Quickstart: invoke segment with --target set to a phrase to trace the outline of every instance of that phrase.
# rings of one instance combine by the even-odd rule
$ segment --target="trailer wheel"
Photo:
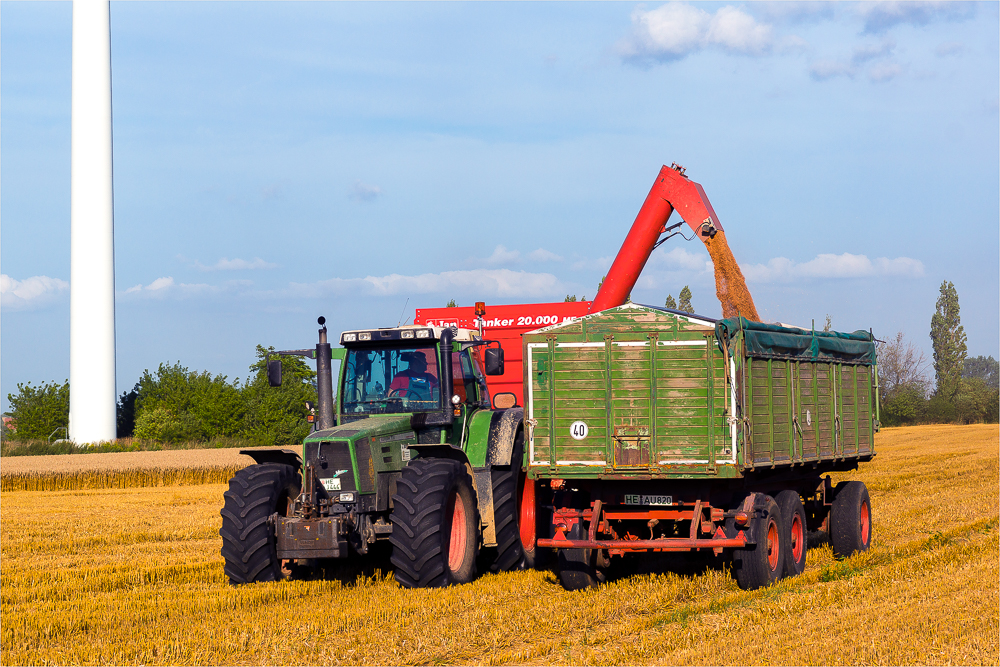
[[[222,526],[219,532],[223,541],[221,553],[225,561],[225,572],[231,584],[272,581],[282,579],[281,562],[277,557],[274,527],[267,521],[272,514],[286,515],[289,498],[293,499],[300,493],[301,481],[298,471],[288,464],[265,463],[249,466],[239,471],[229,482],[229,489],[224,494],[224,505],[221,510]]]
[[[830,537],[834,554],[838,557],[847,557],[857,552],[864,552],[870,547],[872,532],[872,516],[870,498],[865,484],[857,481],[850,481],[838,483],[830,517]]]
[[[395,578],[402,586],[410,588],[438,587],[471,582],[475,575],[475,564],[480,542],[480,518],[471,479],[464,465],[455,460],[430,458],[411,461],[403,470],[393,500],[394,505],[391,515],[393,530],[390,540],[393,547],[391,561],[395,568]]]
[[[782,522],[780,509],[772,496],[765,496],[764,515],[751,519],[749,526],[749,538],[756,544],[743,549],[735,549],[733,553],[733,574],[741,590],[753,590],[773,584],[780,578],[784,568],[781,533]]]
[[[496,537],[497,541],[496,556],[490,567],[493,572],[534,568],[538,565],[540,552],[536,546],[540,520],[535,493],[535,481],[527,478],[526,472],[522,470],[524,430],[519,430],[516,436],[509,466],[494,466],[491,471]]]
[[[775,499],[780,511],[782,520],[781,535],[785,541],[784,558],[784,576],[795,576],[802,573],[805,569],[807,557],[807,534],[805,510],[798,492],[791,490],[784,490],[777,495]]]
[[[558,549],[559,574],[561,583],[565,589],[571,591],[588,589],[597,586],[599,582],[596,561],[597,554],[591,549]],[[571,540],[580,540],[587,539],[587,534],[584,530],[582,522],[578,522],[570,528],[566,537]]]

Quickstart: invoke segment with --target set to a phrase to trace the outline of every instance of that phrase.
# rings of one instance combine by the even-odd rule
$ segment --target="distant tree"
[[[898,386],[888,397],[881,402],[881,423],[886,426],[897,426],[918,423],[924,419],[928,409],[928,401],[922,387],[911,384]]]
[[[940,287],[940,294],[936,304],[936,310],[932,317],[930,335],[932,342],[937,395],[949,401],[953,400],[959,389],[967,351],[966,336],[960,320],[959,297],[953,283],[944,280]]]
[[[668,294],[665,303],[666,308],[677,310],[677,303],[673,296]]]
[[[901,388],[917,389],[922,395],[926,395],[928,382],[927,376],[928,362],[925,354],[912,342],[906,340],[903,332],[898,332],[894,337],[880,347],[877,354],[880,398],[883,403],[889,400],[892,394]]]
[[[823,329],[824,332],[832,332],[832,324],[831,315],[827,314],[825,319],[825,323]]]
[[[979,378],[989,387],[995,389],[1000,388],[1000,362],[992,357],[977,356],[973,358],[967,358],[964,363],[963,370],[963,378],[968,379]]]
[[[145,370],[137,385],[135,404],[136,416],[135,436],[161,441],[206,440],[221,436],[236,437],[239,433],[243,423],[243,403],[239,386],[228,382],[225,376],[189,370],[178,362],[172,365],[160,364],[155,374]],[[152,414],[143,420],[143,412],[157,410],[155,421],[151,422]],[[175,421],[172,425],[163,425],[171,419]]]
[[[241,431],[242,436],[259,444],[274,446],[297,445],[311,431],[311,426],[306,420],[308,413],[306,402],[316,403],[315,372],[301,359],[288,356],[282,357],[282,382],[280,387],[270,387],[267,380],[266,361],[268,355],[275,350],[258,345],[256,349],[257,360],[250,368],[250,376],[242,392],[244,412],[244,421]]]
[[[912,342],[906,340],[903,332],[898,332],[895,336],[879,347],[878,354],[879,398],[881,406],[881,420],[885,426],[894,426],[919,423],[925,419],[928,403],[927,399],[928,383],[927,374],[928,362],[925,354]]]
[[[456,303],[455,299],[451,299],[446,305],[446,307],[457,307],[457,303]]]
[[[124,392],[119,398],[117,402],[117,417],[116,422],[118,438],[130,437],[134,435],[136,416],[136,400],[138,396],[139,385],[137,383],[132,390],[128,392]]]
[[[17,385],[18,390],[16,394],[8,394],[7,398],[10,406],[9,416],[13,418],[17,430],[10,434],[11,439],[20,441],[46,439],[58,429],[68,427],[70,386],[67,380],[61,385],[53,382],[34,386],[30,383]]]
[[[577,299],[576,295],[566,295],[564,302],[575,302],[578,300]]]
[[[685,285],[679,295],[679,299],[678,310],[692,314],[695,312],[691,302],[692,294],[689,286]]]
[[[953,400],[957,420],[963,423],[979,423],[995,421],[1000,397],[1000,392],[993,388],[988,386],[984,380],[980,378],[963,379],[960,381],[959,388]]]

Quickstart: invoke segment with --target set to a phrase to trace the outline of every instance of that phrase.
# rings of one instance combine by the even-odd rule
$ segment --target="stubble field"
[[[714,570],[683,574],[644,574],[620,578],[589,592],[564,592],[552,571],[534,571],[482,576],[470,585],[441,590],[403,590],[375,563],[328,581],[290,581],[233,588],[226,583],[219,553],[219,510],[225,485],[182,478],[187,485],[13,492],[5,479],[0,507],[1,663],[10,664],[989,664],[999,663],[998,426],[888,428],[876,437],[877,459],[845,477],[864,480],[872,496],[875,532],[871,551],[837,562],[826,545],[810,548],[807,572],[763,591],[742,592],[725,572]],[[171,484],[170,476],[144,481],[140,475],[134,483]]]

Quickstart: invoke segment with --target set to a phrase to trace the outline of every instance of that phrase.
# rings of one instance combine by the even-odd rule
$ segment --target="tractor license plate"
[[[628,494],[624,496],[624,504],[629,505],[656,506],[668,506],[673,505],[673,501],[672,496],[666,495],[654,495]]]
[[[338,478],[326,478],[322,480],[324,488],[328,491],[341,491],[341,480]]]

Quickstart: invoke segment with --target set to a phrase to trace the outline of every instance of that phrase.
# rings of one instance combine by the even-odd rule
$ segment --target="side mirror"
[[[280,358],[273,360],[268,360],[267,365],[267,372],[268,382],[271,387],[280,387],[282,380],[282,366]]]
[[[497,347],[495,348],[487,348],[484,353],[485,371],[486,375],[502,375],[504,372],[504,352],[502,348]]]

